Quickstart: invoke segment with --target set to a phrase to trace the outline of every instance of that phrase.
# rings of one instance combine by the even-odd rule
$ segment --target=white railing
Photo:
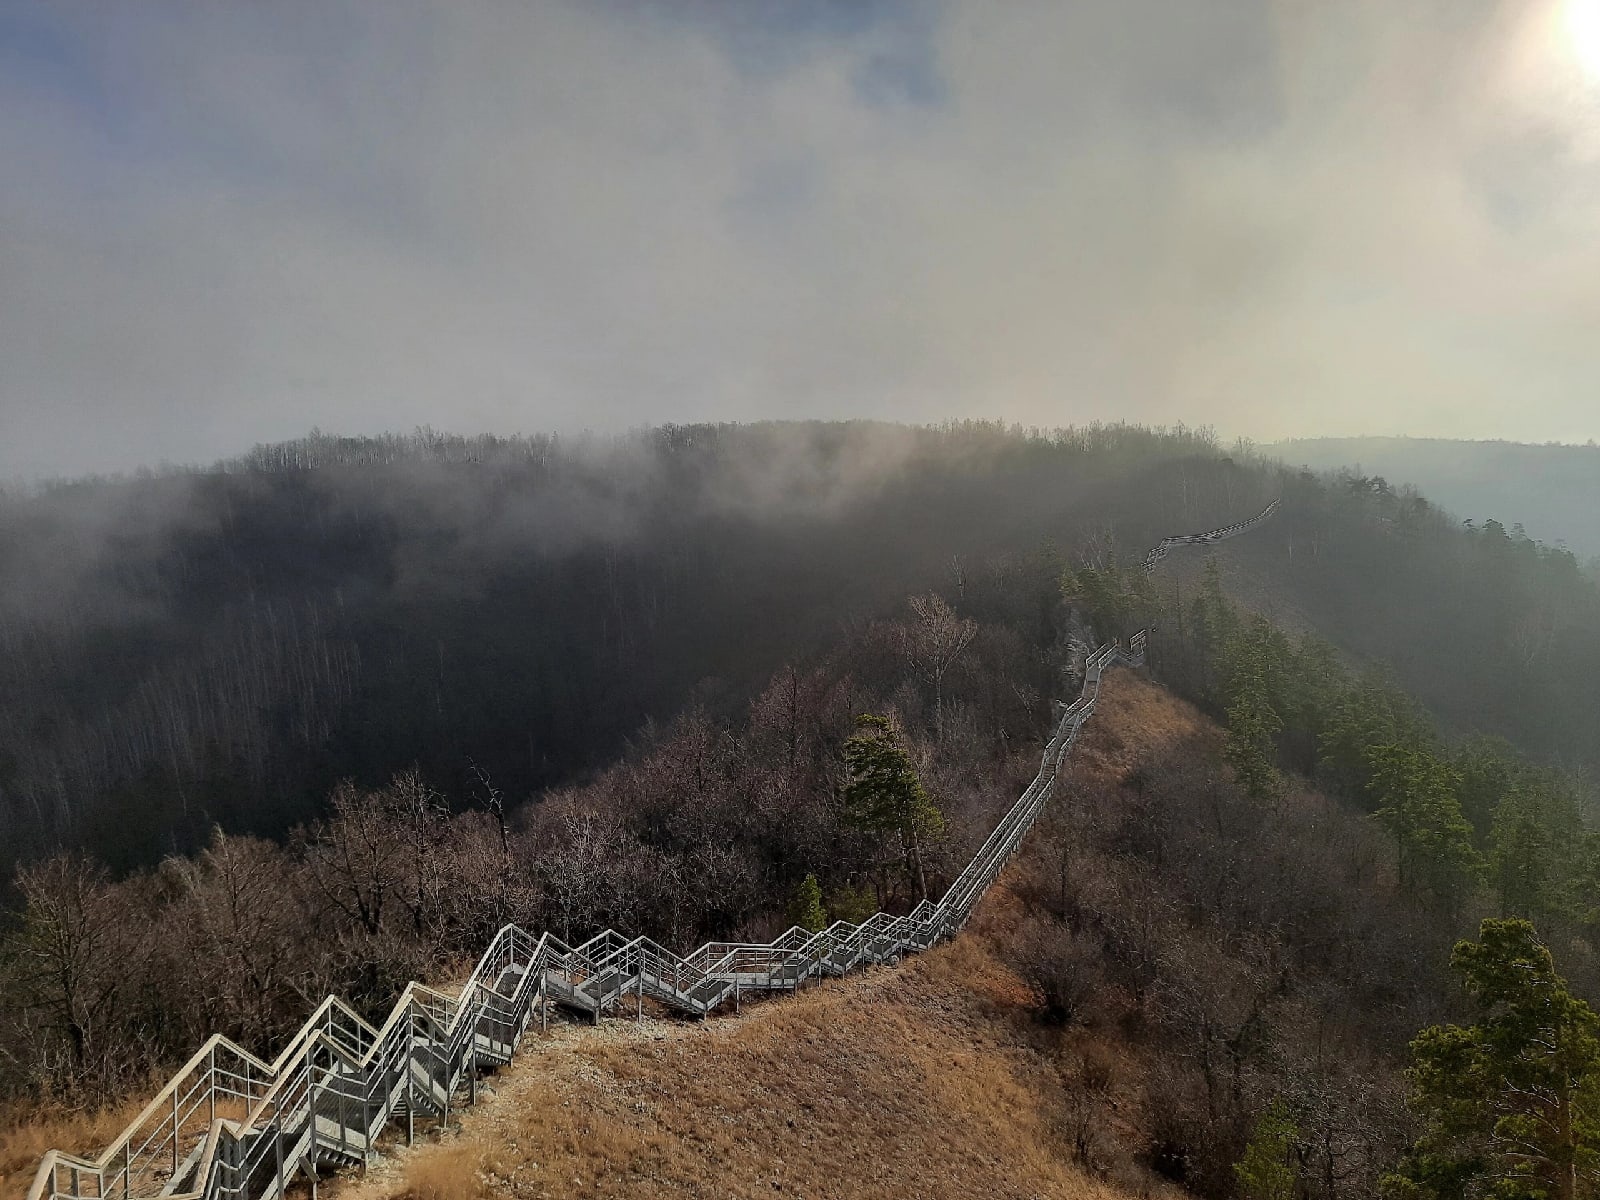
[[[374,1028],[337,997],[328,997],[273,1062],[265,1062],[224,1037],[213,1035],[102,1155],[90,1160],[52,1149],[39,1166],[28,1200],[175,1197],[265,1200],[282,1195],[291,1180],[323,1170],[365,1162],[384,1128],[403,1124],[409,1141],[417,1114],[448,1120],[452,1108],[475,1100],[480,1071],[509,1061],[533,1020],[547,1021],[551,1002],[599,1017],[606,1011],[649,998],[701,1018],[752,993],[792,991],[808,979],[896,959],[953,936],[1014,853],[1053,790],[1059,765],[1095,708],[1102,674],[1114,664],[1142,665],[1146,635],[1141,631],[1126,646],[1107,644],[1087,657],[1082,694],[1060,716],[1036,776],[937,904],[924,901],[904,917],[880,912],[858,924],[839,921],[818,933],[794,926],[767,944],[713,942],[683,957],[648,939],[606,931],[576,947],[508,925],[497,933],[458,997],[412,982],[383,1024]]]
[[[712,942],[683,957],[653,942],[608,930],[576,947],[508,925],[499,931],[457,997],[414,982],[407,986],[383,1025],[374,1028],[336,996],[327,998],[272,1063],[264,1061],[224,1037],[212,1036],[106,1151],[93,1160],[51,1150],[40,1164],[28,1200],[170,1197],[271,1200],[301,1174],[316,1182],[318,1169],[366,1162],[381,1131],[403,1121],[408,1141],[418,1112],[447,1122],[453,1106],[474,1101],[481,1069],[509,1061],[534,1018],[547,1022],[550,1003],[600,1016],[632,999],[641,1011],[645,996],[701,1018],[749,993],[794,991],[804,980],[895,959],[953,936],[1015,852],[1053,790],[1059,765],[1095,708],[1101,676],[1114,664],[1143,665],[1147,635],[1141,630],[1126,645],[1105,644],[1086,659],[1082,695],[1062,712],[1036,776],[936,905],[925,900],[904,917],[880,912],[858,924],[838,922],[817,933],[793,926],[768,944]],[[1209,545],[1245,532],[1277,511],[1276,500],[1257,516],[1207,533],[1165,538],[1144,560],[1148,573],[1177,545]]]
[[[1184,545],[1208,545],[1240,535],[1273,515],[1279,507],[1281,500],[1273,500],[1262,512],[1251,518],[1204,533],[1170,536],[1165,538],[1151,550],[1144,561],[1143,567],[1147,574],[1153,572],[1160,561],[1166,557],[1172,547]]]

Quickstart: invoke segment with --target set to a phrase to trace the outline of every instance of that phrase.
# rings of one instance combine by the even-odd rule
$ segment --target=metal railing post
[[[443,1093],[441,1125],[441,1129],[448,1129],[449,1125],[451,1091],[451,1077],[448,1039],[445,1040],[443,1054],[438,1056],[441,1060],[443,1065],[443,1082],[442,1089]]]
[[[282,1117],[280,1112],[275,1122],[274,1142],[276,1179],[279,1197],[285,1193],[285,1185],[283,1151],[283,1136]]]
[[[407,1051],[402,1060],[402,1065],[405,1072],[407,1123],[406,1134],[408,1147],[414,1144],[415,1085],[414,1078],[415,1034],[413,1029],[408,1038]]]
[[[347,1118],[347,1098],[343,1080],[341,1078],[337,1093],[337,1118],[339,1130],[340,1153],[348,1156],[349,1148]]]
[[[314,1062],[307,1062],[307,1096],[309,1143],[307,1151],[308,1157],[315,1154],[318,1134],[317,1123],[317,1103],[316,1070]]]

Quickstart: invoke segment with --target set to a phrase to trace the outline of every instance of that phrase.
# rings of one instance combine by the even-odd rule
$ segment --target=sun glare
[[[1600,0],[1565,0],[1563,23],[1572,53],[1590,78],[1600,79]]]

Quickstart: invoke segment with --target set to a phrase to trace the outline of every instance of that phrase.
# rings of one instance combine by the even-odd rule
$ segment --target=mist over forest
[[[1026,782],[1093,646],[1149,629],[1148,678],[1112,705],[1008,885],[1024,903],[993,947],[1029,997],[1028,1038],[1100,1039],[1117,1072],[1084,1050],[1063,1153],[1089,1171],[1168,1181],[1222,1200],[1267,1135],[1297,1149],[1296,1185],[1316,1200],[1348,1200],[1426,1173],[1427,1108],[1407,1105],[1408,1038],[1458,1010],[1450,950],[1486,917],[1558,947],[1574,996],[1600,998],[1600,579],[1572,553],[1497,518],[1465,523],[1404,482],[1350,467],[1315,473],[1199,430],[1113,425],[1046,431],[979,424],[793,423],[651,427],[620,436],[307,435],[203,468],[48,483],[0,499],[0,807],[9,890],[0,930],[0,1105],[22,1133],[0,1143],[0,1167],[32,1168],[27,1130],[62,1097],[128,1097],[215,1031],[269,1056],[327,993],[380,1022],[407,980],[446,976],[508,921],[576,943],[606,929],[635,931],[677,951],[909,909],[946,888]],[[851,802],[863,727],[915,780],[916,817],[883,820]],[[1165,536],[1234,526],[1276,503],[1248,533],[1207,548],[1177,547],[1149,573],[1145,553]],[[1142,1114],[1129,1124],[1113,1076]]]
[[[664,428],[590,439],[460,437],[427,431],[379,438],[311,437],[258,449],[210,469],[55,484],[6,497],[0,512],[0,805],[18,858],[61,845],[87,848],[124,870],[202,845],[213,827],[278,836],[313,816],[340,779],[375,785],[412,766],[462,805],[472,804],[480,771],[516,801],[589,773],[620,755],[644,725],[693,708],[736,713],[773,669],[819,652],[852,626],[893,613],[908,595],[934,589],[956,605],[1035,604],[1049,625],[1060,569],[1083,562],[1133,561],[1166,532],[1214,528],[1283,498],[1283,514],[1237,551],[1230,573],[1245,602],[1309,623],[1356,663],[1384,665],[1460,731],[1497,731],[1542,759],[1581,765],[1600,760],[1592,679],[1600,661],[1596,588],[1573,556],[1491,523],[1465,530],[1419,495],[1359,474],[1314,475],[1220,446],[1208,432],[1112,426],[1038,434],[978,423],[936,427],[798,423]],[[1002,580],[1016,577],[1031,590],[1001,601]]]
[[[1536,445],[1504,441],[1471,441],[1443,438],[1313,438],[1283,441],[1261,447],[1262,452],[1318,471],[1347,467],[1420,489],[1434,504],[1466,521],[1497,519],[1508,528],[1523,527],[1530,537],[1551,544],[1564,544],[1582,559],[1600,557],[1600,448],[1595,445],[1550,444]]]
[[[55,485],[4,504],[0,626],[7,653],[1,793],[17,850],[64,840],[131,867],[203,840],[211,824],[276,834],[312,814],[337,779],[377,782],[412,764],[465,800],[475,763],[517,799],[610,761],[648,718],[666,719],[691,703],[729,711],[786,658],[817,651],[849,623],[883,613],[913,593],[1106,527],[1146,472],[1173,458],[1193,457],[1195,519],[1224,513],[1260,483],[1228,471],[1203,435],[1111,430],[1033,439],[983,425],[920,429],[864,424],[672,427],[591,440],[462,438],[432,434],[376,439],[313,438],[264,448],[215,470]]]

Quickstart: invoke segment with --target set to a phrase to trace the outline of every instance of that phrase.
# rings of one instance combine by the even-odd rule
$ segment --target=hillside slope
[[[976,620],[1027,613],[1049,642],[1059,550],[1115,519],[1139,551],[1172,529],[1220,525],[1272,493],[1198,435],[1120,428],[1030,437],[987,426],[918,429],[855,423],[648,429],[619,439],[305,439],[202,472],[59,485],[35,495],[0,495],[0,825],[0,870],[59,846],[84,848],[123,873],[208,844],[213,826],[275,838],[324,812],[328,792],[345,778],[373,787],[412,767],[459,804],[482,801],[482,772],[510,802],[582,781],[617,759],[647,721],[665,722],[687,709],[738,715],[776,669],[825,652],[842,629],[894,611],[909,594],[944,588]],[[1151,478],[1182,471],[1186,511],[1177,523]]]
[[[1582,558],[1600,554],[1600,448],[1590,445],[1537,445],[1506,442],[1426,438],[1381,437],[1297,439],[1262,447],[1264,452],[1290,463],[1324,471],[1348,466],[1364,474],[1385,476],[1392,485],[1412,484],[1431,500],[1461,518],[1481,522],[1492,518],[1509,527],[1521,523],[1532,537],[1551,543],[1562,542]]]
[[[533,1034],[526,1052],[492,1082],[493,1094],[462,1118],[459,1133],[395,1154],[340,1190],[342,1200],[453,1200],[472,1196],[664,1195],[880,1197],[885,1195],[1109,1198],[1182,1193],[1127,1160],[1147,1139],[1141,1076],[1112,1029],[1070,1028],[1044,1022],[1042,1001],[1004,954],[1028,914],[1012,883],[1037,865],[1023,862],[990,891],[973,923],[956,941],[892,968],[871,970],[702,1024],[657,1018],[557,1027],[544,1037]],[[1117,782],[1145,752],[1179,744],[1204,728],[1194,710],[1128,671],[1109,675],[1100,710],[1074,761],[1074,787]]]
[[[1072,1074],[1066,1058],[1030,1035],[1031,995],[1020,979],[1000,964],[982,935],[971,935],[912,962],[825,984],[792,999],[747,1007],[744,1014],[699,1025],[676,1021],[613,1021],[597,1030],[567,1025],[540,1040],[496,1081],[494,1096],[464,1117],[459,1134],[396,1157],[339,1193],[348,1200],[411,1195],[441,1199],[479,1195],[700,1196],[969,1197],[981,1191],[1004,1197],[1059,1196],[1094,1198],[1126,1194],[1072,1164],[1069,1134],[1059,1119]]]
[[[738,717],[775,670],[825,654],[840,635],[900,610],[909,594],[937,591],[967,618],[1013,626],[1016,637],[1048,654],[1076,635],[1058,598],[1062,567],[1137,562],[1159,538],[1225,526],[1282,500],[1275,518],[1225,550],[1251,566],[1260,594],[1351,656],[1393,667],[1404,686],[1459,729],[1494,731],[1544,760],[1599,765],[1600,590],[1575,556],[1517,535],[1515,522],[1554,538],[1525,508],[1471,505],[1461,515],[1498,516],[1474,527],[1376,479],[1319,477],[1193,431],[1116,427],[1029,433],[976,424],[923,429],[855,423],[662,428],[583,444],[536,438],[302,439],[206,470],[119,481],[82,481],[0,499],[0,824],[0,873],[58,847],[87,850],[121,874],[209,845],[213,828],[276,838],[325,813],[328,793],[346,778],[371,789],[414,767],[458,807],[485,803],[483,775],[511,803],[586,781],[625,754],[643,726],[700,710],[720,721]],[[1558,474],[1521,468],[1501,474],[1540,495]],[[1593,480],[1562,476],[1561,497],[1576,503]],[[1162,564],[1162,588],[1177,582],[1191,552]]]

